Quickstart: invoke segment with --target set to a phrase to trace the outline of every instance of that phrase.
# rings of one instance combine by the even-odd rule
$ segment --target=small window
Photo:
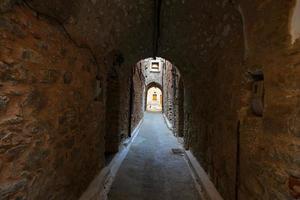
[[[159,62],[152,62],[151,65],[151,71],[154,72],[159,72],[160,71],[159,68]]]
[[[157,101],[157,95],[158,94],[154,93],[152,99],[153,101]]]

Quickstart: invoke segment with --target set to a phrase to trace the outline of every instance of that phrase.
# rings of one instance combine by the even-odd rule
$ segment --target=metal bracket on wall
[[[96,83],[95,92],[95,96],[94,100],[97,101],[101,101],[102,103],[103,97],[103,87],[102,78],[101,78],[98,76],[96,76]]]
[[[263,70],[257,70],[253,72],[248,72],[253,82],[252,87],[252,91],[251,108],[252,112],[257,116],[261,117],[263,116],[264,106],[264,75],[262,71]]]

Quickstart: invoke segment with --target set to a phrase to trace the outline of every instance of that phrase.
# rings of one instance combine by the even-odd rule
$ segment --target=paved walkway
[[[182,155],[174,154],[172,152],[172,148],[181,148],[177,141],[177,140],[166,126],[161,113],[145,113],[144,121],[141,127],[139,134],[133,142],[127,155],[118,172],[108,197],[109,200],[199,200],[199,196],[194,184],[194,182],[190,174],[188,166]]]

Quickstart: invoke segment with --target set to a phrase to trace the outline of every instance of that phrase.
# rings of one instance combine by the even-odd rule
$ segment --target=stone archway
[[[145,101],[144,106],[145,104],[144,110],[147,111],[147,100],[149,89],[153,88],[154,87],[159,88],[162,93],[161,102],[163,102],[163,97],[164,99],[163,94],[163,88],[160,84],[155,82],[153,82],[149,83],[146,87],[145,92]],[[164,109],[163,103],[161,103],[162,107],[162,111],[163,113]]]
[[[152,87],[148,89],[147,96],[147,111],[154,112],[161,112],[162,110],[162,97],[163,95],[161,89],[157,87]]]

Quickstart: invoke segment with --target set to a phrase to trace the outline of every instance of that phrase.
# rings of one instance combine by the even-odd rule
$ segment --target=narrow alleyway
[[[222,200],[300,200],[300,0],[156,0],[152,1],[142,0],[119,1],[115,0],[0,0],[0,200],[107,200],[166,200],[192,200],[197,199]],[[177,142],[177,136],[182,138],[186,153],[173,151],[183,146]],[[164,115],[169,123],[165,124]]]
[[[128,154],[120,168],[109,194],[109,200],[175,200],[199,200],[199,195],[195,186],[187,164],[182,155],[178,154],[173,154],[172,149],[176,148],[180,148],[180,145],[165,124],[163,117],[161,113],[149,113],[145,113],[144,121],[138,135],[133,142]]]

